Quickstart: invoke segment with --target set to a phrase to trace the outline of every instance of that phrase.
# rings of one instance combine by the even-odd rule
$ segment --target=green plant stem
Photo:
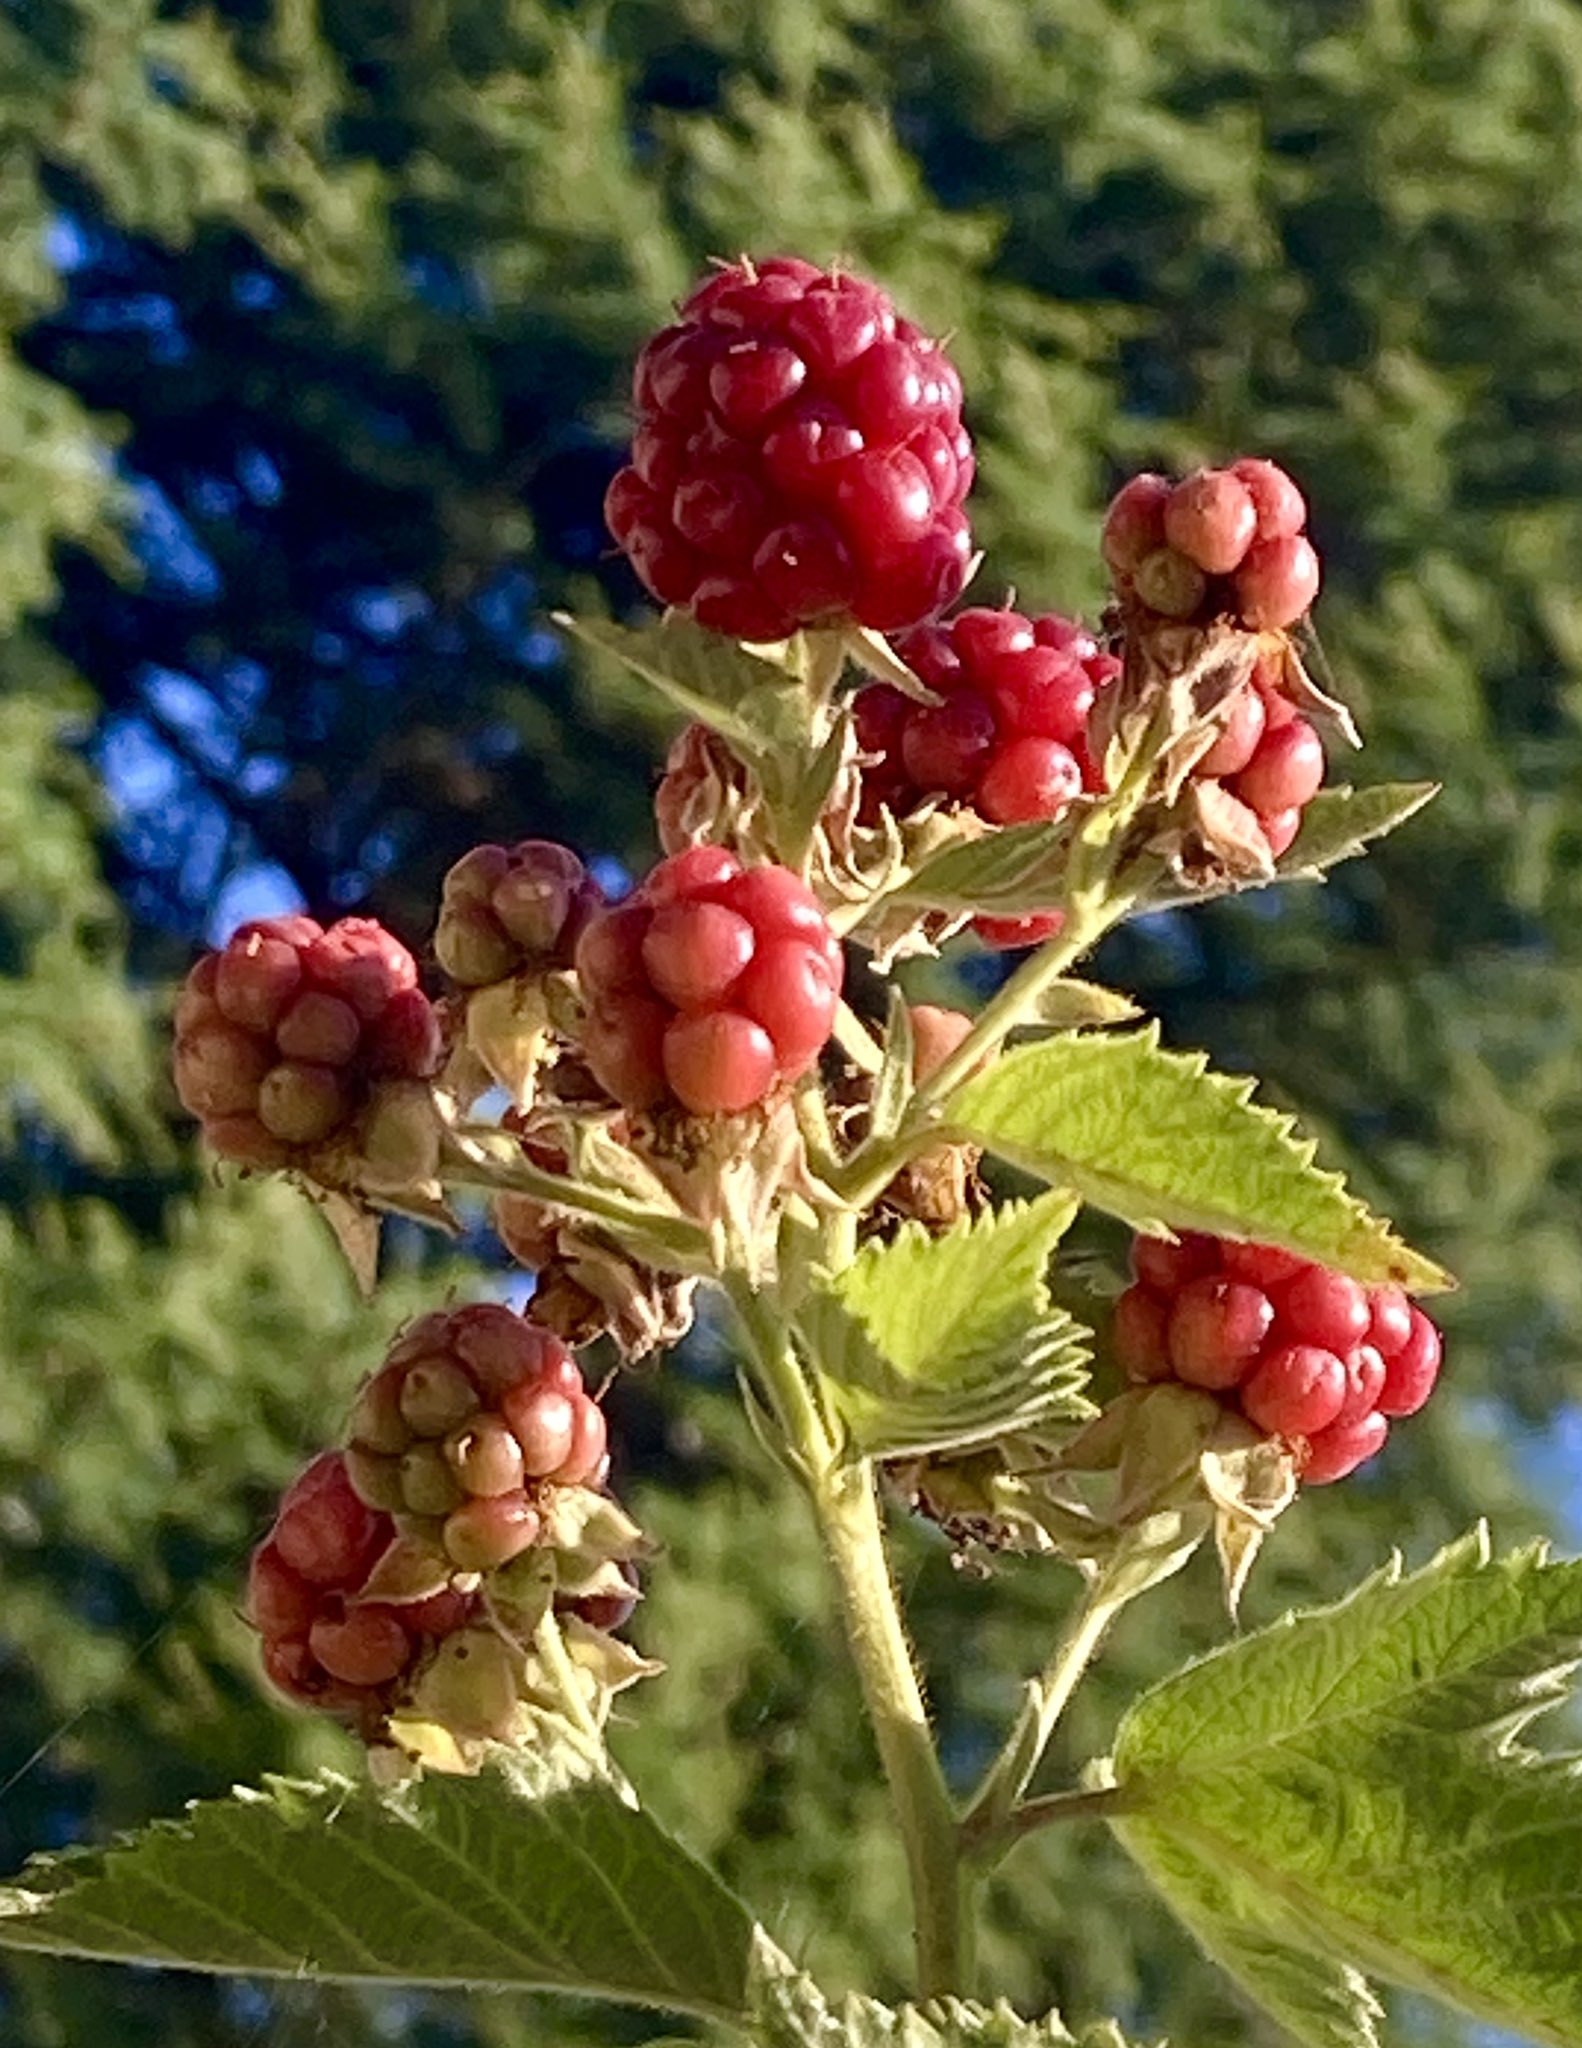
[[[767,1299],[737,1280],[726,1284],[747,1331],[764,1389],[809,1493],[839,1588],[842,1619],[902,1837],[913,1902],[919,1997],[969,1992],[971,1930],[965,1909],[968,1884],[955,1817],[892,1580],[871,1463],[844,1460],[794,1352]]]
[[[902,1835],[913,1897],[919,1997],[971,1994],[971,1934],[959,1834],[891,1577],[871,1467],[864,1464],[830,1473],[830,1483],[815,1494],[815,1504],[840,1588],[846,1631]]]
[[[968,1855],[980,1864],[998,1860],[1020,1841],[1046,1827],[1082,1820],[1112,1818],[1127,1811],[1131,1802],[1125,1787],[1102,1787],[1087,1791],[1073,1790],[1052,1794],[1020,1804],[1010,1814],[990,1824],[986,1818],[963,1826],[963,1838]]]
[[[997,1839],[1035,1772],[1065,1708],[1127,1596],[1108,1592],[1105,1579],[1100,1577],[1077,1606],[1042,1672],[1028,1685],[1022,1708],[999,1754],[989,1768],[966,1809],[961,1827],[968,1837]]]

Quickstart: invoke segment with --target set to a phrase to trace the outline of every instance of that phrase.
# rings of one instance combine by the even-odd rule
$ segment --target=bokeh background
[[[1102,964],[1167,1023],[1303,1112],[1368,1194],[1466,1282],[1449,1308],[1451,1387],[1370,1473],[1289,1515],[1252,1586],[1253,1619],[1332,1591],[1400,1543],[1414,1559],[1488,1511],[1502,1540],[1571,1529],[1582,1274],[1582,342],[1582,10],[1558,0],[228,0],[5,0],[0,7],[0,1863],[130,1825],[263,1771],[348,1761],[338,1739],[265,1698],[235,1606],[245,1548],[396,1322],[419,1299],[510,1284],[485,1232],[452,1252],[395,1232],[379,1301],[358,1305],[314,1214],[286,1188],[213,1182],[166,1085],[162,1019],[191,951],[262,908],[369,909],[421,945],[443,867],[476,838],[548,833],[617,861],[653,853],[646,807],[666,726],[554,632],[552,607],[634,610],[639,594],[600,529],[634,349],[710,254],[787,249],[876,271],[924,325],[952,333],[981,453],[982,595],[1077,610],[1098,604],[1097,516],[1127,469],[1267,450],[1306,483],[1329,575],[1319,623],[1370,739],[1360,775],[1441,778],[1433,810],[1331,884],[1150,921],[1113,940]],[[637,1697],[618,1748],[654,1804],[828,1981],[895,1988],[906,1961],[901,1877],[810,1534],[735,1426],[720,1339],[705,1329],[682,1366],[620,1391],[628,1481],[667,1547],[637,1629],[672,1671]],[[28,1960],[0,1971],[5,2048],[522,2047],[647,2039],[643,2018],[485,1998],[345,1994]],[[1025,1847],[990,1900],[986,1968],[997,1989],[1195,2047],[1273,2040],[1165,1920],[1097,1829]],[[903,1571],[955,1765],[970,1769],[1070,1596],[1059,1573],[1018,1566],[985,1588],[914,1533]],[[1218,1633],[1218,1589],[1205,1563],[1130,1617],[1061,1757],[1103,1745],[1124,1689]],[[1449,2019],[1400,2005],[1400,2038],[1434,2048],[1471,2039]]]

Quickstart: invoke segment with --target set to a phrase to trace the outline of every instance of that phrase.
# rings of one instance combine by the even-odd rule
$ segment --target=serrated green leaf
[[[718,1880],[607,1781],[575,1778],[537,1758],[504,1754],[479,1778],[437,1774],[385,1791],[331,1774],[194,1804],[180,1821],[159,1823],[106,1850],[36,1859],[0,1897],[0,1947],[227,1973],[565,1991],[735,2021],[745,2009],[753,1929],[749,1914]]]
[[[1481,1530],[1408,1577],[1394,1563],[1336,1606],[1292,1618],[1220,1650],[1155,1688],[1132,1707],[1119,1730],[1113,1770],[1125,1804],[1114,1824],[1124,1843],[1213,1953],[1305,2040],[1359,2048],[1371,2024],[1361,1992],[1338,1976],[1341,1963],[1432,1996],[1557,2048],[1582,2041],[1582,1761],[1541,1756],[1519,1740],[1529,1721],[1564,1698],[1582,1652],[1582,1563],[1550,1564],[1537,1546],[1493,1562]],[[1300,1957],[1318,1958],[1331,1972],[1328,2001],[1307,1996]]]
[[[1406,1245],[1346,1189],[1341,1177],[1314,1164],[1314,1144],[1297,1134],[1292,1118],[1251,1102],[1252,1081],[1210,1073],[1204,1054],[1166,1051],[1153,1025],[1135,1034],[1065,1034],[1013,1051],[956,1090],[945,1108],[950,1129],[1037,1177],[1068,1188],[1141,1231],[1194,1229],[1286,1247],[1368,1283],[1391,1281],[1425,1292],[1451,1284],[1441,1269]]]
[[[1053,1193],[1031,1203],[1012,1203],[933,1238],[917,1224],[907,1224],[890,1243],[871,1242],[841,1273],[822,1277],[798,1317],[859,1450],[875,1456],[961,1447],[1040,1422],[1081,1419],[1094,1412],[1083,1396],[1088,1333],[1051,1302],[1046,1276],[1050,1254],[1075,1213],[1075,1202]]]
[[[807,745],[811,735],[811,703],[802,682],[774,663],[674,612],[641,629],[559,613],[554,618],[562,629],[622,663],[689,716],[707,724],[750,757],[770,757]]]
[[[1128,2048],[1115,2022],[1097,2022],[1073,2034],[1057,2011],[1035,2021],[1023,2019],[1003,2000],[991,2007],[951,1997],[893,2008],[857,1994],[833,2002],[761,1934],[756,1951],[749,2031],[756,2048]]]
[[[948,846],[925,861],[889,899],[955,913],[978,911],[1009,915],[1046,909],[1060,904],[1067,877],[1074,834],[1079,820],[1076,814],[1061,822],[1012,825],[965,843]]]

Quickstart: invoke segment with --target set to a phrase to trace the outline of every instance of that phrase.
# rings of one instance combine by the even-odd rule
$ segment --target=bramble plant
[[[274,1686],[362,1740],[368,1776],[267,1782],[101,1851],[38,1858],[0,1898],[0,1946],[220,1971],[555,1990],[631,2002],[764,2048],[1125,2043],[1115,2020],[1020,2019],[975,1977],[973,1899],[985,1876],[1042,1827],[1107,1824],[1214,1960],[1297,2041],[1360,2048],[1380,2038],[1376,1981],[1407,1987],[1549,2044],[1582,2041],[1582,1800],[1574,1765],[1523,1745],[1582,1653],[1582,1569],[1531,1549],[1497,1560],[1480,1530],[1411,1574],[1395,1558],[1337,1604],[1231,1640],[1131,1703],[1106,1756],[1054,1787],[1040,1773],[1059,1718],[1118,1615],[1213,1543],[1232,1617],[1269,1528],[1369,1460],[1433,1392],[1441,1340],[1414,1297],[1450,1283],[1326,1170],[1292,1124],[1072,970],[1123,919],[1322,872],[1412,815],[1428,786],[1323,787],[1327,753],[1358,741],[1347,711],[1313,677],[1319,565],[1298,486],[1266,459],[1126,483],[1103,527],[1114,600],[1101,623],[958,602],[973,564],[963,510],[974,462],[949,357],[864,279],[780,257],[720,266],[638,358],[632,460],[609,488],[608,525],[665,614],[649,625],[561,621],[686,716],[655,802],[663,857],[627,896],[609,903],[574,852],[542,841],[475,848],[446,877],[426,994],[412,953],[373,923],[285,917],[249,924],[194,969],[176,1008],[175,1085],[215,1153],[249,1170],[290,1172],[320,1203],[370,1287],[381,1212],[447,1225],[452,1191],[489,1198],[502,1246],[537,1276],[525,1313],[482,1302],[419,1317],[354,1397],[344,1436],[294,1482],[251,1562],[245,1606]],[[649,1817],[605,1747],[614,1697],[660,1669],[625,1640],[649,1546],[612,1491],[604,1414],[574,1354],[600,1337],[627,1363],[684,1337],[701,1287],[729,1305],[751,1425],[818,1521],[906,1857],[915,1917],[916,2005],[826,1997],[713,1875]],[[925,1516],[975,1564],[1012,1550],[1073,1573],[1077,1596],[979,1783],[947,1783],[887,1556],[884,1510]],[[957,940],[1022,953],[976,1016],[906,999],[894,969]],[[1129,1275],[1060,1247],[1084,1205],[1132,1231]]]

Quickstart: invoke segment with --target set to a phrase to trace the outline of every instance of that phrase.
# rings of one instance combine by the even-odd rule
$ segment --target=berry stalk
[[[891,1571],[871,1462],[842,1458],[771,1300],[740,1282],[727,1283],[760,1378],[802,1477],[837,1581],[842,1620],[902,1837],[914,1909],[917,1994],[922,1999],[970,1992],[972,1925],[958,1829]]]

